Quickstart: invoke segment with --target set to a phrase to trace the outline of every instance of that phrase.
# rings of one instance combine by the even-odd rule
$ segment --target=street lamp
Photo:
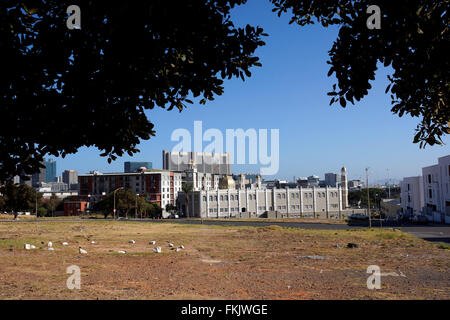
[[[136,194],[135,197],[135,218],[137,218],[137,201],[139,194]]]
[[[113,213],[113,219],[115,219],[116,215],[116,192],[121,189],[125,189],[122,187],[120,187],[115,190],[113,192],[114,199],[113,200],[113,208],[114,206]]]

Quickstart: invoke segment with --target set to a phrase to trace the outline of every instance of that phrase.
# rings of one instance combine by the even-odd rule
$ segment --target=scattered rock
[[[29,244],[25,244],[24,246],[25,250],[30,250],[31,249],[31,245]]]
[[[336,248],[340,248],[342,247],[338,244],[337,244],[332,247]]]
[[[31,249],[35,249],[36,247],[37,246],[31,245]]]
[[[161,247],[158,246],[158,247],[153,248],[153,251],[157,253],[161,253],[162,251]]]
[[[69,244],[67,242],[63,242],[62,244],[63,246],[67,246]]]
[[[54,248],[52,247],[48,247],[49,252],[50,251],[54,251]]]
[[[181,248],[176,248],[175,252],[176,251],[177,252],[181,251]]]
[[[130,240],[129,243],[131,244],[135,244],[135,240]]]
[[[155,245],[156,243],[156,241],[150,241],[149,244],[151,245]]]
[[[179,246],[180,249],[184,249],[185,247],[182,245]]]
[[[305,255],[303,256],[297,256],[297,258],[304,258],[316,260],[322,260],[326,258],[324,256],[314,255]]]
[[[348,243],[347,246],[347,248],[358,248],[358,245],[354,243]]]
[[[52,247],[52,243],[50,240],[47,244],[48,247]]]
[[[121,250],[117,252],[121,254],[126,254],[126,251],[122,250]]]
[[[92,244],[93,244],[97,243],[94,241],[89,242]]]
[[[174,247],[173,243],[169,243],[169,245],[168,243],[169,247],[172,247],[170,248]]]

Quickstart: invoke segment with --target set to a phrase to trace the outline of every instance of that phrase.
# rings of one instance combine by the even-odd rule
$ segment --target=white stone
[[[123,254],[127,253],[126,252],[126,251],[121,250],[119,251],[118,252],[118,253]]]
[[[35,249],[36,248],[35,245],[31,245],[31,249]]]
[[[176,248],[176,252],[182,251],[181,250],[181,248]]]
[[[95,241],[91,241],[91,244],[95,244],[96,242]]]
[[[129,243],[131,244],[135,244],[135,240],[130,240]]]
[[[173,247],[175,246],[171,243],[169,243],[169,247]]]
[[[82,254],[87,254],[87,251],[83,249],[80,247],[79,248],[79,253]]]
[[[52,247],[52,242],[51,241],[47,243],[48,248],[49,247]]]
[[[149,244],[151,245],[155,245],[156,243],[156,241],[150,241]]]
[[[69,244],[67,242],[63,242],[62,245],[67,246]]]
[[[26,249],[24,250],[30,250],[31,249],[31,245],[29,244],[25,244],[24,248]]]
[[[53,251],[54,251],[54,248],[53,247],[49,247],[48,250]]]
[[[179,246],[180,249],[184,249],[185,247],[182,245]]]

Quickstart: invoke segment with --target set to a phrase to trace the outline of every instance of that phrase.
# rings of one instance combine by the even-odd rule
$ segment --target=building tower
[[[198,190],[199,186],[197,184],[197,177],[198,179],[197,169],[195,164],[193,160],[192,159],[189,163],[189,167],[186,171],[185,169],[186,175],[186,184],[188,185],[192,185],[193,190]]]
[[[256,188],[259,189],[261,188],[261,177],[258,173],[258,175],[256,175]]]
[[[348,207],[348,188],[347,171],[345,167],[343,166],[341,170],[341,180],[342,196],[342,200],[341,198],[342,204],[342,208],[345,209]]]
[[[240,174],[239,177],[239,189],[244,190],[245,188],[245,176],[244,174]]]

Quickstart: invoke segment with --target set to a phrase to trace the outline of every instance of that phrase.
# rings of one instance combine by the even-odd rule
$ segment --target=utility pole
[[[116,192],[121,189],[123,189],[123,187],[121,187],[117,188],[117,189],[113,191],[113,197],[114,195],[113,202],[113,207],[114,205],[113,214],[113,218],[115,221],[116,215]]]
[[[135,218],[137,218],[137,200],[138,194],[136,194],[135,199]]]
[[[371,219],[370,204],[369,187],[368,176],[369,178],[369,171],[368,173],[369,168],[367,168],[365,169],[366,173],[366,177],[367,193],[367,197],[368,205],[367,203],[368,208],[369,224],[369,228],[371,228]]]
[[[387,169],[388,184],[388,199],[390,199],[390,180],[389,173],[389,169]]]

